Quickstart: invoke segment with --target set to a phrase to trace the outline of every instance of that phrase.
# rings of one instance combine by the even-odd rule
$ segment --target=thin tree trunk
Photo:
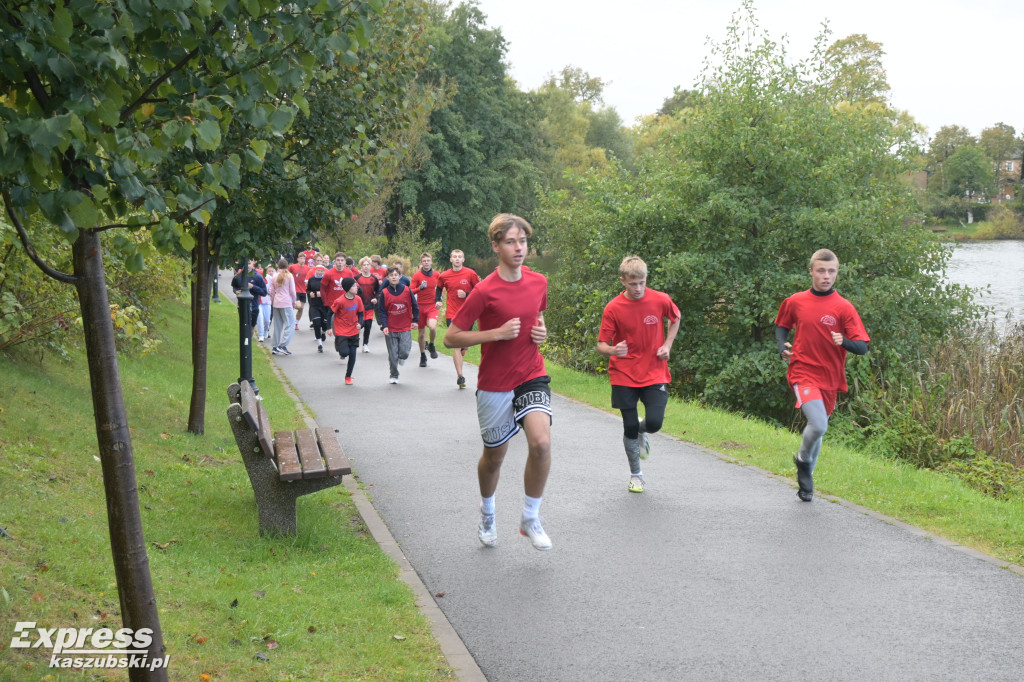
[[[152,631],[152,643],[149,649],[149,660],[164,656],[165,649],[149,567],[139,505],[132,442],[124,404],[99,235],[83,229],[73,245],[74,270],[81,309],[91,384],[98,443],[107,503],[108,523],[123,624],[135,632],[147,627]],[[167,672],[163,668],[152,671],[140,668],[129,668],[129,680],[167,680]]]
[[[207,360],[211,283],[209,260],[209,236],[207,226],[200,222],[197,233],[196,245],[193,250],[192,265],[191,309],[192,365],[193,369],[191,399],[187,431],[194,434],[203,435],[205,431],[205,414],[207,390]]]

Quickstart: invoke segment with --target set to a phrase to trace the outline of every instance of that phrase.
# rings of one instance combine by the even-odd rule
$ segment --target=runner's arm
[[[789,336],[791,329],[786,328],[779,326],[775,326],[775,336],[779,353],[783,358],[788,359],[791,354],[791,346],[788,341]]]

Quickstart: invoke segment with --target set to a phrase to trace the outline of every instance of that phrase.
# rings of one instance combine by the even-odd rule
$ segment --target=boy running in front
[[[352,376],[359,344],[359,336],[364,310],[363,300],[357,295],[358,285],[353,277],[344,277],[341,285],[344,293],[333,300],[331,307],[334,313],[333,320],[333,330],[335,338],[335,348],[342,360],[347,360],[345,380],[345,385],[354,385]]]
[[[799,450],[793,459],[797,469],[798,497],[808,503],[813,499],[813,475],[830,414],[835,409],[838,391],[847,391],[845,364],[847,351],[861,356],[867,353],[870,339],[854,306],[833,289],[838,274],[839,262],[835,254],[827,249],[820,249],[812,255],[809,269],[812,279],[811,289],[792,295],[782,302],[776,320],[776,339],[780,356],[788,362],[787,381],[796,395],[796,408],[802,411],[807,420]],[[793,344],[787,341],[790,331],[796,328]]]
[[[520,525],[520,533],[528,538],[537,550],[549,550],[553,544],[541,525],[539,510],[551,463],[550,446],[551,409],[549,379],[538,347],[547,336],[543,315],[547,302],[547,281],[544,276],[521,268],[532,232],[532,226],[523,218],[510,214],[499,214],[488,227],[492,248],[499,258],[498,268],[474,288],[453,320],[444,338],[445,345],[454,350],[481,344],[476,400],[483,447],[477,470],[481,499],[478,535],[480,542],[487,547],[496,546],[495,493],[509,440],[521,429],[526,432],[528,455],[524,475],[525,500]],[[479,331],[471,331],[475,322],[479,322]]]
[[[401,282],[401,269],[394,265],[388,268],[387,286],[379,293],[377,308],[377,318],[385,336],[389,359],[390,384],[398,384],[399,365],[403,365],[411,350],[411,330],[416,328],[419,315],[417,303],[409,288]]]
[[[623,442],[630,469],[629,492],[643,493],[645,485],[640,460],[650,455],[650,442],[647,434],[660,431],[668,399],[667,384],[672,380],[667,361],[680,324],[680,311],[667,294],[646,287],[647,265],[638,256],[627,256],[620,265],[620,281],[626,289],[605,306],[597,344],[597,352],[610,359],[608,372],[612,389],[612,406],[620,411],[623,421]],[[644,404],[645,418],[640,421],[637,407],[638,401]],[[665,329],[665,320],[669,322],[667,335]]]
[[[414,274],[411,280],[411,289],[416,297],[419,310],[419,317],[418,321],[419,331],[420,367],[427,367],[427,352],[433,360],[438,358],[435,343],[438,309],[436,305],[436,292],[438,280],[438,273],[432,269],[432,255],[425,252],[421,254],[420,267]]]

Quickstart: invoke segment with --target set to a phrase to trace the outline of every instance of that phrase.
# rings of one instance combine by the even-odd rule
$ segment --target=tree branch
[[[126,121],[141,105],[145,103],[150,95],[173,73],[183,69],[186,64],[198,55],[201,46],[198,46],[190,52],[181,60],[155,79],[143,93],[123,111],[120,117],[121,122]],[[218,31],[224,22],[218,21],[208,30],[208,35],[212,35]]]
[[[26,231],[14,208],[9,191],[5,189],[2,194],[8,214],[21,240],[27,254],[34,263],[47,275],[59,281],[70,284],[74,284],[78,281],[78,277],[55,269],[39,257],[29,239]]]
[[[122,228],[130,228],[134,229],[141,228],[146,228],[158,225],[161,221],[152,221],[147,223],[130,225],[126,223],[114,224],[110,224],[91,229],[95,232],[103,232],[111,229]],[[183,219],[198,211],[211,202],[216,200],[212,198],[170,217],[175,221]]]

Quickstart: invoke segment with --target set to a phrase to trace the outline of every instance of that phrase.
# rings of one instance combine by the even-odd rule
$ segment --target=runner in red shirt
[[[472,289],[480,282],[479,276],[473,269],[463,266],[465,258],[463,251],[456,249],[450,253],[449,259],[452,265],[451,269],[444,272],[439,276],[436,295],[436,306],[440,311],[443,295],[447,300],[445,313],[446,325],[450,327],[455,316]],[[452,356],[457,374],[457,384],[460,389],[465,388],[466,382],[463,373],[463,357],[467,351],[466,347],[453,352]]]
[[[801,409],[807,420],[799,450],[794,459],[797,471],[798,495],[801,500],[809,502],[813,497],[813,473],[828,424],[828,418],[834,409],[838,391],[847,391],[845,364],[847,352],[862,355],[867,353],[870,339],[854,306],[834,290],[839,266],[838,257],[828,249],[820,249],[813,254],[810,261],[811,289],[793,295],[784,300],[775,321],[778,348],[782,358],[788,361],[787,380],[796,395],[796,408]],[[793,344],[788,343],[789,332],[796,328]]]
[[[379,323],[385,336],[389,356],[390,384],[398,384],[399,365],[404,365],[411,349],[411,329],[416,328],[419,315],[417,303],[408,286],[401,282],[402,275],[400,267],[393,265],[388,269],[388,285],[378,294],[377,315]]]
[[[436,293],[439,274],[432,269],[432,255],[425,252],[421,254],[420,267],[411,278],[410,288],[416,295],[419,308],[419,318],[418,323],[419,329],[418,342],[421,353],[420,367],[427,367],[427,351],[432,359],[438,359],[438,354],[435,346],[436,328],[439,311],[436,305]],[[427,338],[429,330],[429,342]]]
[[[481,498],[478,538],[484,546],[493,547],[497,543],[494,497],[509,440],[521,429],[527,433],[528,453],[524,476],[525,500],[519,530],[539,550],[549,550],[552,545],[540,522],[539,510],[551,463],[550,442],[551,415],[549,379],[538,347],[547,337],[543,313],[547,306],[547,279],[541,274],[521,270],[522,262],[527,253],[532,227],[525,219],[511,214],[500,214],[494,218],[489,227],[492,248],[499,257],[498,269],[474,288],[453,320],[444,337],[445,346],[454,349],[482,345],[476,399],[484,451],[476,467]],[[471,331],[477,321],[480,331]]]
[[[342,281],[343,294],[334,298],[331,307],[334,313],[333,324],[333,330],[335,337],[335,347],[342,360],[347,360],[347,366],[345,378],[346,385],[353,385],[352,373],[354,368],[359,344],[359,335],[364,309],[363,300],[357,295],[358,287],[354,278],[346,276]]]
[[[323,279],[322,288],[322,294],[325,303],[329,308],[335,298],[345,292],[342,286],[342,281],[345,277],[349,276],[354,278],[357,273],[353,273],[347,268],[346,261],[346,254],[338,251],[335,255],[333,267],[326,272]]]
[[[639,460],[651,454],[648,434],[659,431],[663,423],[668,397],[667,384],[672,380],[667,361],[680,324],[680,312],[667,294],[646,287],[647,267],[645,262],[637,256],[627,256],[620,265],[620,281],[626,289],[605,306],[596,350],[609,359],[609,376],[612,389],[612,406],[622,414],[624,431],[623,442],[630,468],[630,477],[627,487],[630,492],[643,493],[645,484]],[[638,401],[643,401],[646,417],[641,422],[637,408]],[[669,324],[666,335],[665,319]]]
[[[293,263],[288,266],[288,271],[294,278],[297,302],[295,307],[296,311],[296,320],[295,329],[299,330],[299,325],[297,321],[301,320],[304,307],[307,300],[306,280],[308,279],[311,273],[311,267],[316,263],[312,258],[308,266],[305,262]]]
[[[378,293],[381,287],[380,282],[372,272],[372,264],[369,258],[365,257],[360,260],[361,273],[355,278],[359,288],[359,293],[364,303],[365,310],[362,324],[363,334],[362,352],[369,353],[368,342],[370,337]]]

